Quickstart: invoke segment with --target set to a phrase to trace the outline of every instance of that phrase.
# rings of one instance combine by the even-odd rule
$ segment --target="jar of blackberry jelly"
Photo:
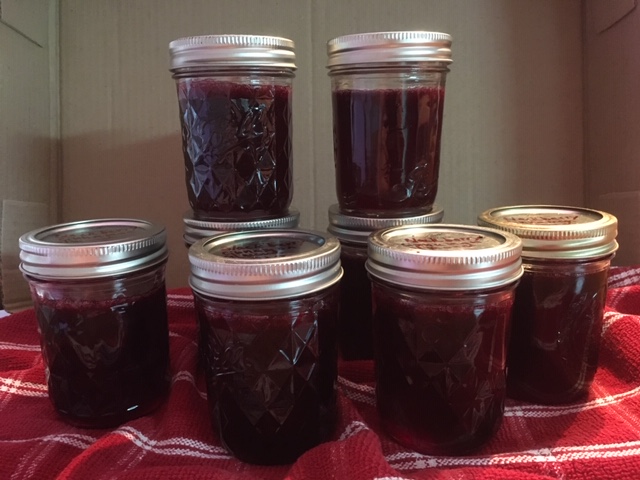
[[[381,229],[404,225],[441,223],[445,211],[435,204],[431,213],[410,217],[356,217],[340,213],[338,204],[329,207],[329,222],[328,231],[339,239],[341,246],[341,263],[345,272],[340,284],[341,298],[338,328],[339,350],[342,360],[372,360],[373,354],[371,300],[371,285],[365,265],[367,258],[368,238],[371,233]]]
[[[326,440],[333,430],[336,412],[337,348],[336,328],[339,297],[339,281],[342,275],[340,260],[340,245],[337,238],[312,231],[284,229],[226,233],[194,243],[189,251],[191,267],[190,285],[194,293],[196,311],[207,342],[205,351],[207,387],[211,421],[225,447],[240,460],[257,464],[282,464],[292,462],[305,451]]]
[[[464,454],[483,444],[498,428],[504,410],[507,341],[516,283],[522,274],[520,239],[511,234],[488,228],[442,224],[397,227],[376,232],[369,237],[369,258],[366,264],[372,282],[374,351],[377,407],[383,429],[400,443],[421,453],[451,455]]]
[[[170,43],[171,70],[176,81],[181,125],[187,191],[190,205],[198,218],[218,220],[266,218],[286,214],[292,198],[291,114],[292,88],[295,66],[294,42],[285,38],[253,35],[208,35],[177,39]]]
[[[112,427],[150,412],[160,405],[170,387],[169,346],[165,283],[165,266],[167,257],[165,229],[142,220],[128,219],[102,219],[69,223],[42,228],[23,235],[19,240],[21,269],[29,284],[37,318],[50,398],[56,410],[67,422],[80,427]]]
[[[451,36],[443,33],[416,31],[398,31],[346,35],[330,40],[327,45],[329,74],[331,78],[333,117],[334,154],[337,195],[341,213],[357,216],[414,216],[429,213],[435,200],[438,186],[442,123],[446,75],[451,61]]]
[[[523,255],[524,275],[517,289],[508,362],[508,396],[536,403],[555,404],[568,403],[587,396],[597,368],[610,262],[617,248],[617,219],[608,213],[584,208],[557,206],[532,206],[503,207],[487,210],[478,217],[479,224],[492,226],[518,235],[523,240]]]

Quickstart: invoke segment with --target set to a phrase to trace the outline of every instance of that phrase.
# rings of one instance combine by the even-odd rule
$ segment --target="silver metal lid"
[[[223,35],[210,35],[186,37],[171,41],[169,45],[170,59],[170,70],[174,72],[180,69],[219,66],[277,67],[294,70],[296,69],[294,47],[294,41],[285,38],[269,36],[234,34],[227,34]]]
[[[405,225],[428,224],[440,223],[444,215],[444,210],[435,204],[430,212],[422,215],[407,217],[363,217],[351,216],[340,213],[338,204],[334,204],[329,207],[328,215],[329,217],[329,225],[327,230],[341,241],[349,243],[366,245],[369,235],[373,232],[382,229]]]
[[[339,281],[342,275],[340,260],[340,243],[335,237],[310,230],[283,229],[279,230],[259,230],[226,233],[210,238],[199,240],[189,248],[189,259],[191,266],[190,285],[196,292],[218,298],[234,300],[269,300],[300,297],[325,288]]]
[[[418,62],[438,62],[446,64],[452,63],[451,54],[452,37],[445,33],[422,31],[391,31],[354,34],[337,37],[327,43],[328,62],[326,67],[330,68],[359,64],[413,63]]]
[[[614,253],[619,247],[615,239],[617,235],[617,217],[605,212],[578,207],[543,205],[522,205],[489,209],[478,216],[478,224],[503,230],[519,236],[523,242],[523,257],[528,258],[570,260],[591,259],[606,256]]]
[[[86,279],[125,274],[155,265],[165,261],[168,255],[166,244],[166,233],[164,228],[142,220],[132,219],[110,218],[74,222],[50,226],[32,231],[21,236],[19,240],[21,267],[22,272],[39,278],[60,279]]]
[[[388,282],[419,290],[442,290],[453,291],[490,289],[514,282],[522,276],[521,255],[522,241],[514,235],[491,228],[447,224],[433,225],[404,226],[378,231],[369,237],[367,269],[372,276]]]
[[[246,221],[219,221],[203,220],[196,218],[191,210],[187,211],[183,217],[184,227],[184,233],[183,237],[185,242],[190,245],[203,238],[214,236],[226,232],[252,230],[294,228],[298,226],[300,215],[298,209],[290,208],[287,214],[283,216],[266,219]]]

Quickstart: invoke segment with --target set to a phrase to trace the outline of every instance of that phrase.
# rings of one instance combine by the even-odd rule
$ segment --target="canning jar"
[[[176,81],[180,115],[187,191],[190,205],[197,217],[218,220],[245,218],[262,218],[285,214],[292,198],[291,115],[292,88],[295,66],[294,42],[278,37],[251,35],[207,35],[177,39],[170,43],[171,70]]]
[[[365,266],[367,258],[368,238],[370,234],[378,230],[403,225],[441,223],[444,213],[443,209],[436,205],[428,214],[410,217],[356,217],[340,213],[338,204],[330,205],[328,231],[339,239],[341,246],[341,262],[344,272],[340,285],[341,295],[338,335],[340,356],[345,360],[372,360],[373,354],[371,300],[371,285]]]
[[[446,75],[451,59],[451,36],[443,33],[414,31],[355,34],[334,38],[328,42],[328,66],[332,89],[334,156],[337,194],[340,210],[346,214],[358,216],[412,216],[428,213],[435,201],[438,185],[442,123]]]
[[[568,403],[587,396],[596,372],[607,288],[608,273],[611,259],[617,249],[617,219],[608,213],[584,208],[540,205],[502,207],[488,210],[479,215],[479,223],[514,233],[522,238],[524,275],[517,289],[508,362],[508,396],[536,403],[555,404]]]
[[[334,237],[307,230],[283,229],[228,233],[196,242],[189,250],[191,268],[190,285],[193,290],[197,316],[204,329],[207,388],[211,421],[225,447],[240,460],[258,464],[280,464],[292,462],[305,451],[328,438],[334,427],[336,402],[334,386],[337,379],[337,349],[336,330],[339,296],[338,284],[342,275],[339,241]]]
[[[99,219],[62,224],[39,229],[25,234],[19,239],[21,270],[29,284],[41,337],[42,354],[46,369],[49,396],[56,410],[67,422],[80,427],[111,427],[148,413],[159,406],[170,388],[169,343],[165,283],[165,266],[167,259],[165,228],[137,219]]]
[[[522,273],[520,256],[522,243],[516,236],[487,228],[442,224],[397,227],[376,232],[369,237],[369,258],[366,264],[372,282],[374,350],[377,407],[383,429],[401,444],[422,453],[452,455],[468,453],[485,442],[499,426],[504,410],[507,341],[515,287]]]

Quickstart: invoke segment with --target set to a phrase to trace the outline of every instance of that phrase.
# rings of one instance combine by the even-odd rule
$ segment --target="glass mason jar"
[[[99,219],[56,225],[29,232],[20,238],[21,270],[29,284],[39,327],[43,359],[46,367],[49,396],[56,410],[66,422],[81,427],[112,427],[148,413],[160,405],[170,387],[169,342],[165,282],[164,278],[167,256],[165,229],[141,220],[127,219]]]
[[[507,341],[516,283],[522,274],[520,239],[513,235],[488,228],[441,224],[397,227],[376,232],[369,237],[369,258],[366,264],[372,282],[374,345],[377,407],[383,429],[400,443],[421,453],[452,455],[468,453],[484,443],[498,429],[504,410]]]
[[[328,231],[339,239],[341,246],[341,263],[345,274],[340,283],[341,297],[338,327],[338,337],[341,357],[346,360],[371,360],[373,356],[371,299],[371,285],[365,265],[367,258],[368,238],[371,233],[381,229],[404,225],[441,223],[444,213],[443,209],[435,205],[430,213],[411,217],[355,217],[340,213],[338,204],[329,207],[329,222]]]
[[[587,396],[596,372],[607,288],[608,273],[611,259],[617,249],[617,219],[608,213],[582,208],[558,206],[531,206],[504,207],[487,210],[479,216],[478,223],[517,234],[523,241],[523,255],[524,275],[517,289],[508,362],[508,396],[536,403],[555,404],[568,403]]]
[[[345,214],[359,216],[413,216],[429,213],[435,200],[438,186],[441,135],[446,73],[451,62],[451,38],[448,34],[432,32],[410,31],[406,32],[379,32],[341,36],[328,42],[328,67],[331,80],[333,115],[334,154],[337,194],[340,210]]]
[[[292,198],[291,114],[292,88],[295,66],[294,42],[278,37],[247,35],[208,35],[183,38],[171,42],[169,46],[173,76],[176,81],[180,115],[187,191],[190,205],[197,218],[219,220],[245,218],[264,218],[286,214]]]
[[[196,310],[206,343],[205,356],[209,407],[212,424],[226,448],[240,460],[257,464],[289,464],[307,450],[327,439],[334,429],[336,410],[335,383],[337,379],[337,342],[336,335],[339,295],[338,283],[342,275],[339,241],[334,237],[307,230],[287,230],[283,229],[228,233],[196,242],[189,250],[191,269],[190,284],[194,294]]]

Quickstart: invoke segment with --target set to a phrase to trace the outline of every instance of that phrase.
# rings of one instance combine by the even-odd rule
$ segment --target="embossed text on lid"
[[[534,258],[561,259],[584,259],[595,258],[612,254],[617,250],[617,218],[606,212],[579,207],[546,205],[520,205],[494,208],[481,213],[478,218],[478,224],[503,230],[519,236],[523,241],[523,256]]]
[[[393,283],[419,289],[450,290],[487,289],[514,282],[522,275],[521,256],[522,241],[514,235],[494,229],[460,225],[442,224],[440,225],[411,225],[392,228],[376,232],[369,239],[367,269],[372,276]]]
[[[298,229],[269,229],[227,233],[200,240],[192,245],[188,252],[191,266],[190,285],[195,291],[218,298],[241,300],[267,300],[299,297],[327,287],[337,282],[343,276],[340,261],[340,244],[335,237],[310,230]]]

